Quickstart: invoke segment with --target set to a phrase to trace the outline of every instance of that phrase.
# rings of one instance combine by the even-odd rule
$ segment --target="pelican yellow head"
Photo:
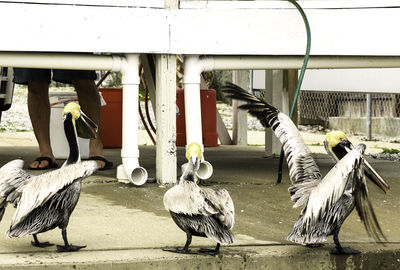
[[[198,170],[200,166],[200,163],[203,157],[203,153],[199,144],[197,143],[191,143],[186,149],[186,158],[188,161],[190,165],[190,163],[194,165],[195,170]]]
[[[82,138],[96,138],[97,129],[97,125],[88,117],[80,110],[80,106],[77,103],[71,102],[66,105],[65,106],[63,110],[63,116],[65,120],[67,114],[71,114],[72,118],[72,122],[77,132],[77,135]]]
[[[334,131],[328,132],[325,136],[325,138],[328,143],[330,149],[332,152],[332,148],[336,146],[341,142],[345,141],[349,141],[348,137],[346,135],[343,131],[337,130],[338,131]]]
[[[187,147],[186,152],[186,157],[189,162],[190,158],[195,156],[199,158],[200,161],[202,158],[202,153],[200,145],[197,143],[192,143]]]
[[[79,118],[81,114],[80,106],[77,103],[71,102],[66,105],[65,106],[63,110],[63,116],[67,114],[67,113],[71,113],[73,120],[75,120]]]

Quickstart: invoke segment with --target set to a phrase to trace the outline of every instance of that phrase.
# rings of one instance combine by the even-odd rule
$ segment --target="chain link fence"
[[[328,127],[330,118],[335,117],[365,117],[366,113],[367,101],[366,94],[362,93],[354,93],[336,92],[332,93],[328,92],[306,91],[301,91],[299,102],[300,124],[307,125],[323,125],[324,127]],[[371,99],[372,117],[400,117],[400,94],[371,94]]]

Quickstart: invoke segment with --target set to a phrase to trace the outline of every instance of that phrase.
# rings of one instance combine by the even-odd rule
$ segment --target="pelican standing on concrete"
[[[80,156],[77,135],[84,137],[92,137],[96,134],[94,130],[95,124],[85,115],[81,112],[78,104],[74,103],[70,103],[65,106],[63,112],[64,128],[70,149],[70,153],[68,158],[62,168],[36,176],[31,175],[22,170],[23,164],[23,160],[19,159],[9,162],[0,169],[0,218],[2,217],[7,203],[11,203],[17,208],[12,221],[10,228],[6,233],[8,237],[21,237],[29,234],[33,235],[34,240],[32,243],[34,246],[41,247],[51,246],[52,244],[38,241],[37,234],[59,227],[62,231],[62,235],[64,242],[64,246],[57,246],[58,252],[72,251],[76,251],[86,246],[74,246],[70,244],[67,239],[67,228],[70,216],[74,209],[78,201],[80,193],[82,180],[90,175],[98,169],[97,161],[90,161],[80,162]]]
[[[234,207],[233,202],[228,192],[224,189],[215,190],[207,188],[200,188],[197,184],[198,179],[195,173],[199,168],[202,157],[202,152],[199,144],[193,143],[187,147],[186,156],[188,164],[179,180],[178,184],[167,191],[164,196],[163,201],[165,207],[170,213],[172,218],[179,228],[186,232],[187,240],[183,249],[164,250],[179,253],[192,253],[189,249],[192,239],[192,235],[209,238],[217,242],[216,249],[200,249],[200,252],[212,254],[219,254],[220,244],[232,244],[235,240],[231,230],[234,225]]]
[[[356,208],[359,215],[368,233],[378,242],[386,240],[380,227],[369,199],[364,173],[364,157],[365,145],[361,144],[343,156],[323,179],[320,171],[310,151],[304,142],[297,128],[289,117],[264,101],[250,94],[238,86],[231,84],[224,87],[224,91],[232,98],[247,101],[247,103],[240,108],[249,110],[249,113],[258,118],[265,127],[271,127],[283,145],[289,168],[289,173],[292,185],[289,189],[291,200],[295,202],[294,207],[304,206],[299,218],[287,239],[294,242],[304,244],[312,244],[324,242],[329,235],[333,235],[335,245],[334,254],[355,254],[359,251],[341,246],[338,236],[340,228],[349,214]],[[375,177],[370,180],[384,182],[376,184],[386,192],[387,185],[382,178]],[[328,136],[328,144],[334,147],[333,143]]]

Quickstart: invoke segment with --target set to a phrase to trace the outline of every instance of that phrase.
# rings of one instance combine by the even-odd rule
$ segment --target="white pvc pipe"
[[[203,61],[199,61],[199,55],[191,55],[186,57],[185,56],[184,75],[183,79],[184,87],[185,120],[186,131],[186,145],[189,145],[194,142],[198,143],[201,147],[203,154],[204,152],[204,147],[202,137],[202,122],[201,111],[200,88],[200,76],[202,71],[209,69],[212,62],[208,62],[206,57]],[[211,164],[204,160],[204,154],[203,159],[200,165],[200,168],[197,173],[197,176],[202,179],[207,179],[212,176],[213,169]]]
[[[139,54],[128,54],[122,63],[121,67],[123,91],[123,122],[122,147],[121,151],[122,163],[117,170],[117,179],[129,179],[134,185],[143,185],[147,180],[148,176],[147,172],[144,168],[139,166],[138,157],[139,159],[138,138],[138,111],[139,101],[138,97],[140,80],[138,67],[139,61]]]
[[[147,181],[147,173],[145,169],[139,166],[138,159],[139,155],[137,135],[138,119],[138,94],[139,78],[138,74],[139,54],[128,54],[124,57],[114,55],[110,56],[87,54],[59,53],[37,53],[15,52],[0,52],[0,66],[12,67],[31,68],[71,69],[88,70],[104,70],[119,71],[122,73],[123,87],[123,142],[121,154],[123,164],[117,168],[117,178],[128,179],[133,183],[137,185],[141,185]]]
[[[53,53],[37,53],[15,52],[0,52],[0,66],[30,68],[40,68],[63,69],[95,70],[102,70],[121,71],[121,65],[122,57],[118,56],[111,56],[87,54]]]
[[[255,70],[260,69],[298,69],[302,68],[304,57],[302,56],[221,56],[205,57],[200,57],[199,61],[204,63],[198,65],[208,67],[204,70],[222,70],[243,69],[247,70],[251,69]],[[363,68],[396,68],[400,67],[400,57],[396,56],[389,57],[383,56],[310,56],[307,69],[340,69]]]

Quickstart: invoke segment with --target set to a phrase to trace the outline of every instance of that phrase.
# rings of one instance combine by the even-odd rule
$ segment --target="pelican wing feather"
[[[57,170],[51,171],[37,176],[33,176],[29,182],[24,186],[19,204],[13,218],[11,226],[18,223],[22,218],[38,207],[46,203],[50,198],[61,190],[66,186],[77,180],[83,179],[89,176],[97,170],[98,166],[96,161],[87,161],[69,165],[68,165]]]
[[[306,207],[303,210],[303,224],[302,222],[303,229],[303,233],[307,234],[310,232],[317,222],[324,218],[328,211],[330,209],[336,204],[343,194],[349,181],[356,182],[362,181],[363,175],[362,170],[363,156],[365,149],[365,144],[361,144],[356,147],[337,163],[322,180],[311,192],[308,199]]]
[[[171,211],[178,214],[211,216],[216,215],[221,222],[228,227],[232,228],[234,224],[234,209],[233,202],[228,192],[224,189],[214,190],[206,188],[201,188],[194,183],[185,181],[185,182],[179,184],[168,190],[165,194],[163,200],[166,210]]]
[[[223,189],[214,190],[206,188],[201,189],[201,193],[204,197],[206,203],[208,207],[214,209],[219,220],[226,226],[230,229],[232,229],[234,225],[234,205],[232,200],[227,190]]]
[[[31,175],[26,172],[22,169],[24,162],[22,159],[18,159],[9,162],[0,168],[0,222],[4,214],[5,209],[8,203],[12,203],[15,208],[18,203],[21,196],[21,191],[26,182],[31,178]]]
[[[368,235],[372,237],[376,242],[380,242],[387,241],[378,222],[376,215],[374,211],[371,203],[368,197],[368,193],[366,181],[365,176],[361,171],[362,169],[360,168],[358,173],[364,176],[357,179],[359,180],[354,182],[355,202],[355,206],[359,216],[364,225]]]
[[[292,201],[297,202],[294,207],[302,206],[308,200],[308,196],[312,189],[319,183],[322,178],[321,173],[310,151],[292,120],[286,115],[282,113],[276,108],[264,101],[252,95],[238,86],[233,84],[229,84],[223,87],[223,91],[231,98],[245,101],[248,103],[239,107],[247,110],[252,115],[256,117],[266,128],[271,127],[280,141],[283,145],[284,150],[289,168],[289,174],[293,185],[289,189]]]

